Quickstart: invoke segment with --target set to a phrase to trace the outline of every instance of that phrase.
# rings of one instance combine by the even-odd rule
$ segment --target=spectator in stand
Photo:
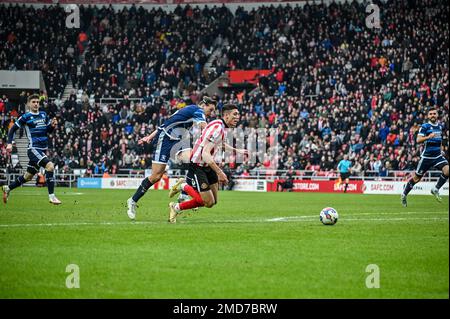
[[[65,163],[91,169],[107,154],[110,164],[120,168],[142,167],[142,160],[148,164],[147,154],[155,151],[148,145],[143,147],[130,143],[149,133],[175,111],[176,96],[193,96],[223,72],[231,68],[273,70],[272,74],[262,79],[255,94],[239,91],[239,96],[226,91],[218,104],[236,103],[243,115],[243,127],[275,128],[280,131],[279,169],[288,162],[297,169],[314,168],[333,174],[333,169],[344,154],[349,154],[354,164],[361,163],[362,172],[382,170],[388,160],[391,169],[415,169],[421,149],[415,142],[415,136],[424,119],[424,109],[432,105],[443,113],[444,132],[444,151],[448,154],[448,51],[446,45],[449,34],[446,18],[449,8],[445,3],[436,0],[414,1],[392,1],[384,4],[383,28],[375,32],[365,27],[365,6],[358,2],[319,4],[306,4],[302,6],[263,6],[247,11],[241,6],[233,16],[225,6],[210,8],[177,7],[172,14],[161,10],[132,7],[115,11],[112,7],[79,7],[84,18],[81,29],[59,29],[59,21],[64,21],[65,13],[61,7],[53,6],[39,9],[46,19],[31,20],[37,15],[37,8],[0,5],[0,21],[9,28],[0,28],[0,67],[11,70],[42,69],[49,96],[56,97],[61,94],[69,78],[77,91],[63,104],[46,102],[43,108],[59,114],[60,123],[67,123],[66,128],[59,128],[52,134],[51,155]],[[1,123],[4,129],[20,114],[18,106],[4,96],[2,100],[4,116]],[[212,65],[217,69],[206,75],[201,70],[217,44],[226,40],[230,43],[221,50]],[[76,49],[80,31],[87,35],[84,61],[77,76],[77,64],[81,53]],[[115,97],[124,99],[104,107],[93,98]],[[143,99],[133,106],[129,96]],[[235,171],[243,172],[242,164],[236,164]],[[247,165],[246,169],[261,168],[254,164]],[[271,161],[267,159],[262,167],[270,167]],[[125,165],[123,156],[130,157]],[[20,49],[26,44],[28,50]]]

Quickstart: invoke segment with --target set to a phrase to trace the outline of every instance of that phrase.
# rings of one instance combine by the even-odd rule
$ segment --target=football
[[[333,225],[337,223],[339,217],[338,213],[335,209],[330,207],[325,207],[320,213],[320,221],[325,225]]]

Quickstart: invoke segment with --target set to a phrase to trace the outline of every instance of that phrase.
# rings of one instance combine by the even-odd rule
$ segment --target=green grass
[[[12,192],[9,204],[0,206],[0,298],[362,298],[449,298],[449,245],[448,196],[441,205],[430,196],[409,196],[409,208],[401,207],[398,196],[337,194],[220,192],[218,205],[211,209],[202,208],[197,214],[180,218],[176,225],[167,224],[167,191],[151,191],[140,201],[137,222],[130,222],[125,212],[125,201],[134,191],[57,189],[58,196],[64,203],[60,206],[52,206],[48,203],[45,189],[22,188]],[[321,208],[332,205],[340,214],[340,220],[335,226],[323,226],[318,217]],[[70,264],[77,264],[80,270],[80,289],[66,289],[66,266]],[[370,264],[377,264],[380,270],[380,289],[366,288],[366,267]]]

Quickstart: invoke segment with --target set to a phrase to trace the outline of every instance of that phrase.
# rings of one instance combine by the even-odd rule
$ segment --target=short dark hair
[[[39,100],[40,98],[38,94],[31,94],[29,97],[28,95],[27,102],[29,102],[34,99],[35,99]]]
[[[202,99],[201,102],[201,103],[208,104],[215,104],[213,105],[217,106],[217,101],[210,97],[205,95]]]
[[[236,105],[232,104],[227,104],[222,107],[222,115],[235,109],[238,110],[238,107]]]
[[[437,108],[433,106],[432,106],[428,108],[427,113],[431,112],[432,111],[437,111]]]

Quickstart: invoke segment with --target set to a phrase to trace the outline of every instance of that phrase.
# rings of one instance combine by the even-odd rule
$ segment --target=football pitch
[[[134,190],[97,190],[57,188],[57,195],[64,203],[60,206],[51,206],[47,201],[46,188],[22,188],[12,191],[9,204],[0,206],[0,298],[253,298],[449,298],[449,243],[448,196],[440,204],[431,196],[409,195],[409,207],[403,208],[397,195],[363,195],[341,194],[220,192],[218,205],[210,209],[201,208],[199,212],[179,217],[177,224],[168,224],[168,192],[150,190],[139,203],[137,221],[131,222],[126,215],[125,202]],[[339,211],[340,219],[335,226],[323,226],[319,220],[319,212],[328,205]],[[66,283],[79,282],[79,288],[67,288]]]

